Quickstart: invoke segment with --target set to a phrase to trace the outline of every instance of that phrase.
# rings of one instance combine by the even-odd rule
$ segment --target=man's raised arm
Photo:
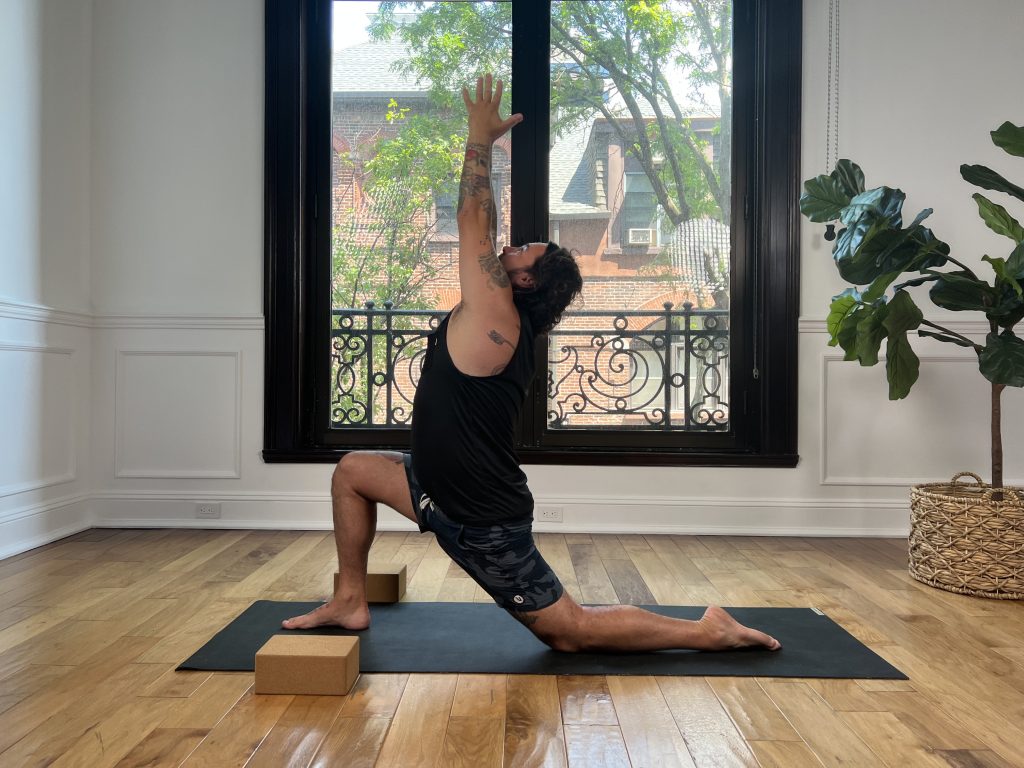
[[[493,301],[495,290],[503,291],[511,304],[511,288],[509,278],[496,253],[497,213],[491,185],[491,163],[493,142],[522,120],[522,114],[515,114],[504,120],[499,115],[503,86],[501,79],[495,83],[492,96],[492,76],[488,74],[477,80],[475,101],[471,99],[467,89],[463,88],[463,98],[467,108],[469,129],[461,176],[457,214],[460,243],[460,278],[463,305],[468,307]]]

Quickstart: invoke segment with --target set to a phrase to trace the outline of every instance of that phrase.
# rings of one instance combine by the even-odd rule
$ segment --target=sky
[[[366,14],[375,12],[380,3],[375,0],[339,0],[333,3],[333,47],[337,49],[350,47],[367,41],[366,28],[369,22]]]

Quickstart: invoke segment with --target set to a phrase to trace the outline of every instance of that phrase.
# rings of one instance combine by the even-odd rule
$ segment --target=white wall
[[[75,181],[88,184],[88,194],[35,198],[92,211],[86,223],[70,215],[58,239],[40,241],[31,223],[40,208],[18,208],[16,264],[0,273],[17,284],[17,298],[72,310],[92,301],[91,508],[97,525],[194,525],[195,500],[221,501],[224,526],[329,527],[329,465],[267,465],[262,462],[262,166],[263,0],[95,0],[92,10],[91,65],[65,75],[91,94],[90,166],[76,167]],[[565,522],[548,530],[819,534],[899,534],[908,530],[907,486],[916,481],[945,479],[963,468],[988,476],[987,389],[967,351],[921,340],[922,377],[908,401],[894,404],[886,400],[883,371],[842,363],[826,344],[824,323],[829,297],[842,289],[819,225],[802,227],[799,444],[801,462],[796,469],[526,467],[538,502],[564,506]],[[993,149],[986,133],[1005,120],[1024,123],[1024,104],[1017,74],[1024,65],[1020,0],[859,0],[842,4],[841,154],[862,164],[870,185],[901,186],[908,194],[907,212],[933,206],[932,226],[963,260],[978,264],[982,253],[1006,254],[1006,245],[982,225],[957,168],[961,162],[992,163],[1018,181],[1022,164]],[[828,3],[805,0],[803,178],[823,172]],[[0,75],[30,116],[13,128],[24,148],[58,131],[59,119],[38,130],[49,96],[28,78]],[[1014,389],[1003,396],[1007,479],[1024,484],[1024,394]],[[63,259],[90,290],[61,294],[38,276]],[[40,50],[3,47],[0,57],[38,62]],[[80,58],[90,42],[75,37],[54,59]],[[984,333],[982,325],[953,315],[941,320],[961,332]],[[4,13],[32,17],[33,2],[7,2]],[[45,184],[47,175],[18,167],[26,186]],[[402,527],[401,518],[387,511],[381,526]],[[59,136],[81,143],[81,135],[61,126]],[[88,246],[72,249],[85,230],[91,234]],[[77,19],[89,12],[61,10]],[[91,252],[91,271],[80,259]]]
[[[91,18],[89,4],[61,0],[1,0],[0,5],[0,203],[0,425],[0,557],[88,526],[88,492],[91,485],[89,457],[91,394],[91,339],[89,246],[90,94]]]

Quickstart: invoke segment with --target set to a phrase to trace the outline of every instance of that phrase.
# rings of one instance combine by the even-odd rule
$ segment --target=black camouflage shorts
[[[434,533],[441,548],[504,609],[516,612],[540,610],[554,604],[563,594],[563,586],[537,549],[532,534],[532,521],[478,526],[465,525],[450,518],[428,497],[419,484],[412,470],[410,453],[403,456],[414,509],[421,532],[430,531]]]

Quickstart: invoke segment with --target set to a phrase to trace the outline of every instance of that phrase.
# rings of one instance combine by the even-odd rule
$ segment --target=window
[[[647,247],[659,245],[660,227],[658,221],[658,204],[651,181],[647,174],[642,172],[625,172],[624,195],[621,213],[622,223],[622,245]]]
[[[509,83],[513,108],[528,117],[494,152],[494,173],[502,243],[554,239],[581,254],[586,297],[538,347],[545,352],[519,428],[523,462],[794,465],[795,441],[799,107],[800,0],[664,0],[639,7],[623,0],[380,4],[366,0],[267,0],[266,297],[267,334],[265,459],[269,461],[334,461],[350,447],[406,447],[424,339],[458,298],[455,204],[464,130],[459,87],[481,71],[495,71]]]

